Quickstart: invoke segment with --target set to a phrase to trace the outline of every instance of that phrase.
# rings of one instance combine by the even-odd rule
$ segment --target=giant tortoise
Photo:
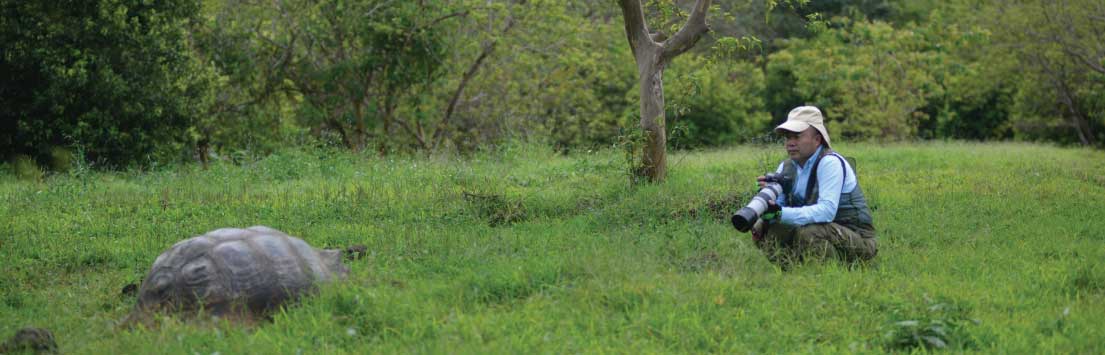
[[[342,251],[315,249],[300,239],[265,226],[255,226],[244,229],[224,228],[178,242],[158,257],[139,288],[137,305],[131,317],[156,311],[193,311],[202,310],[212,315],[263,315],[285,303],[317,288],[318,283],[347,277],[348,269],[341,261]]]

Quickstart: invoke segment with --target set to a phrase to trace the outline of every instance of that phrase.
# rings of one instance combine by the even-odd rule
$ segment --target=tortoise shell
[[[348,270],[341,262],[341,251],[315,249],[302,240],[266,226],[254,226],[245,229],[231,228],[218,229],[177,243],[157,258],[139,289],[137,310],[193,310],[201,308],[216,315],[233,310],[246,310],[256,312],[265,312],[316,288],[317,283],[346,277]]]

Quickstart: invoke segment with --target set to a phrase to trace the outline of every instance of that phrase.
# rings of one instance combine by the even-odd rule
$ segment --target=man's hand
[[[751,229],[752,239],[757,242],[761,241],[763,238],[764,228],[764,224],[762,219],[756,221],[756,222]]]
[[[766,186],[766,177],[763,175],[756,177],[759,188],[762,188]]]
[[[760,219],[765,221],[765,223],[777,223],[781,216],[781,207],[773,200],[768,200],[768,206],[762,215]]]

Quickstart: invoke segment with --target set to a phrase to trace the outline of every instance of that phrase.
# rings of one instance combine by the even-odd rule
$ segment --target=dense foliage
[[[332,145],[384,154],[405,151],[469,151],[517,139],[541,142],[562,151],[617,144],[638,128],[637,76],[617,5],[589,1],[449,0],[406,1],[348,0],[257,2],[230,0],[146,2],[123,0],[36,2],[3,0],[0,33],[4,47],[0,68],[7,79],[0,88],[0,152],[5,158],[64,167],[75,152],[80,160],[119,166],[194,157],[202,161],[262,155],[284,145]],[[843,139],[876,140],[945,139],[1026,139],[1101,147],[1105,141],[1105,7],[1097,1],[801,1],[719,0],[707,19],[714,31],[692,51],[674,60],[665,73],[668,128],[676,148],[738,144],[762,136],[794,106],[812,103],[824,109],[832,132]],[[689,1],[647,1],[653,29],[668,36],[683,23]]]
[[[133,0],[67,1],[22,1],[4,0],[0,6],[0,40],[3,46],[0,73],[4,78],[0,83],[0,155],[26,155],[42,162],[60,159],[57,149],[80,148],[87,159],[112,165],[172,159],[180,154],[187,142],[185,132],[202,112],[208,97],[209,70],[193,56],[188,45],[189,23],[200,15],[197,1],[184,0],[152,2]]]

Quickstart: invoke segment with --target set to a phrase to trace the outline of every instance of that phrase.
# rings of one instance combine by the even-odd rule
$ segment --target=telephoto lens
[[[765,175],[765,180],[766,184],[752,199],[748,204],[732,216],[731,221],[733,225],[739,232],[748,232],[761,215],[766,211],[769,206],[769,201],[774,201],[782,194],[783,190],[782,182],[785,180],[780,174],[770,173]]]

